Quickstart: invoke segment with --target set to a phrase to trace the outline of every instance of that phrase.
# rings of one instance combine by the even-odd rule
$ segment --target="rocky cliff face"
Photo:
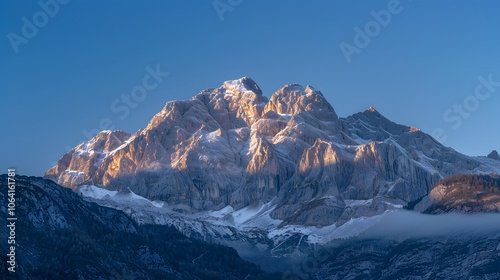
[[[342,223],[353,217],[374,215],[425,196],[439,179],[457,173],[498,172],[499,168],[486,161],[468,157],[443,146],[428,135],[415,128],[396,124],[385,118],[373,108],[346,118],[338,118],[334,110],[321,93],[310,86],[288,85],[278,90],[268,101],[254,81],[247,77],[237,80],[224,82],[221,87],[202,91],[188,101],[168,101],[162,111],[155,115],[145,128],[133,134],[105,131],[67,153],[44,175],[64,186],[74,188],[86,181],[110,189],[130,189],[139,195],[173,204],[185,205],[190,211],[217,210],[229,205],[236,209],[260,203],[272,203],[275,208],[270,216],[283,220],[285,224],[329,225],[338,222]],[[371,200],[370,204],[346,206],[346,201]]]

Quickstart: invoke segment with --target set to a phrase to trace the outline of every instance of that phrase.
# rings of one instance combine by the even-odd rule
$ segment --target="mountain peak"
[[[413,126],[410,126],[410,132],[421,132],[421,129]]]
[[[262,95],[262,92],[260,88],[254,80],[249,77],[246,76],[239,79],[234,80],[230,80],[223,82],[223,84],[221,88],[225,89],[229,91],[235,91],[241,93],[249,91],[253,92],[259,95]]]
[[[494,150],[488,155],[488,159],[489,158],[497,160],[500,160],[500,156],[498,152],[495,150]]]
[[[363,137],[368,138],[372,140],[377,139],[382,139],[391,135],[400,135],[406,132],[419,132],[420,129],[413,127],[409,127],[395,123],[384,116],[378,111],[374,107],[370,106],[367,110],[352,115],[347,118],[355,127],[359,125],[355,122],[361,122],[358,128],[358,132],[363,131]],[[377,128],[382,128],[382,134],[373,134],[373,131],[377,130]],[[383,138],[378,138],[382,135],[386,135]]]
[[[286,85],[275,92],[270,99],[264,110],[265,112],[274,111],[280,114],[293,115],[306,112],[314,116],[321,121],[336,121],[338,118],[333,108],[325,98],[321,92],[308,85],[305,87],[295,83]]]
[[[277,93],[282,93],[283,95],[294,94],[307,95],[311,95],[315,94],[323,96],[321,92],[317,90],[312,86],[307,84],[305,88],[301,85],[296,83],[291,83],[293,84],[287,84],[277,91]]]
[[[369,108],[363,111],[352,115],[351,117],[367,119],[381,119],[389,121],[383,115],[372,106],[369,107]]]

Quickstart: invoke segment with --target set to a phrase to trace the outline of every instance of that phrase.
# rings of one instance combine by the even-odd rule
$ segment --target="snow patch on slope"
[[[141,224],[156,224],[173,226],[188,236],[196,235],[204,238],[241,239],[241,235],[249,237],[254,236],[255,232],[260,232],[278,246],[297,234],[302,235],[301,239],[310,244],[325,244],[332,240],[349,238],[360,234],[379,222],[383,215],[372,217],[364,217],[353,219],[339,227],[333,225],[322,227],[291,225],[279,228],[283,220],[271,219],[270,214],[275,208],[273,201],[266,203],[261,202],[235,211],[231,206],[227,206],[217,211],[208,211],[191,214],[179,213],[180,205],[171,205],[163,201],[151,201],[130,191],[121,192],[108,190],[91,185],[82,185],[76,191],[86,198],[104,206],[115,208],[123,211]],[[349,200],[345,203],[351,206],[369,204],[371,200]]]
[[[340,239],[345,239],[357,236],[364,232],[381,221],[386,212],[384,214],[372,217],[363,217],[351,219],[351,220],[339,227],[332,225],[320,228],[312,226],[286,226],[282,228],[278,228],[270,231],[268,235],[269,239],[276,239],[283,236],[288,236],[294,234],[301,234],[307,236],[308,243],[313,244],[325,244],[333,240]]]

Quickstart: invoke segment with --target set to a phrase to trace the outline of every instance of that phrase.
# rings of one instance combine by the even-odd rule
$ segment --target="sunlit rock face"
[[[162,200],[170,204],[184,205],[189,211],[218,210],[229,205],[236,209],[260,203],[272,202],[275,208],[270,215],[286,224],[301,224],[321,226],[348,221],[351,217],[372,216],[427,196],[438,179],[457,173],[498,172],[499,168],[489,159],[467,157],[442,145],[419,129],[397,124],[387,119],[372,107],[365,111],[345,118],[339,118],[323,94],[310,86],[288,85],[276,91],[268,100],[253,79],[246,77],[237,80],[227,81],[217,88],[204,90],[187,101],[169,101],[162,110],[153,117],[146,127],[131,135],[121,131],[104,131],[65,154],[44,176],[70,189],[89,181],[104,188],[121,190],[129,188],[135,193],[153,200]],[[362,206],[351,201],[369,201]]]
[[[320,91],[315,90],[312,86],[303,87],[297,84],[293,84],[285,86],[272,95],[264,110],[266,112],[273,111],[281,115],[296,115],[302,113],[302,112],[307,113],[321,121],[336,121],[338,118],[333,108],[326,100]]]
[[[96,176],[97,171],[100,167],[104,159],[113,151],[121,146],[130,138],[130,134],[122,131],[103,131],[99,133],[92,139],[79,145],[61,157],[61,158],[56,165],[45,173],[45,177],[51,179],[59,184],[73,188],[84,182]]]

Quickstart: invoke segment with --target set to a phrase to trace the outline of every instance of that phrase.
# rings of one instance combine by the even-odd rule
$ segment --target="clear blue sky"
[[[341,117],[345,117],[372,106],[395,122],[416,126],[428,133],[440,127],[449,138],[444,143],[467,155],[485,155],[494,149],[500,149],[500,133],[497,113],[500,102],[500,87],[487,98],[476,104],[469,96],[474,95],[480,75],[500,82],[500,1],[401,0],[398,14],[392,14],[391,21],[347,62],[339,46],[343,42],[354,46],[355,26],[363,29],[375,17],[369,12],[387,9],[389,1],[291,1],[245,0],[219,16],[211,0],[201,1],[73,1],[59,7],[44,25],[43,10],[36,1],[2,1],[0,7],[2,22],[0,26],[0,75],[1,107],[0,174],[8,167],[16,167],[21,174],[41,175],[66,152],[66,147],[72,147],[87,139],[81,131],[98,128],[101,120],[107,117],[117,129],[133,132],[145,126],[151,117],[169,100],[189,98],[204,88],[217,87],[225,80],[249,76],[257,82],[268,97],[281,86],[291,83],[309,84],[322,91]],[[110,107],[115,100],[142,83],[148,65],[170,73],[162,82],[122,120],[123,113],[114,112]],[[17,42],[18,54],[11,43],[10,32],[23,37],[23,16],[33,23],[33,15],[41,26],[34,36]],[[453,112],[448,115],[453,121],[444,122],[443,113],[464,101],[469,100],[469,108],[479,105],[457,128],[457,113]],[[218,3],[238,4],[236,0],[222,0]]]

